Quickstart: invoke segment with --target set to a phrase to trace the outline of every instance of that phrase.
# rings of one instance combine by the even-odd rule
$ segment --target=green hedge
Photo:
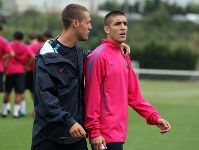
[[[172,48],[166,43],[153,39],[146,42],[141,46],[140,44],[130,45],[131,47],[131,59],[139,61],[140,65],[140,68],[159,69],[164,69],[183,70],[195,70],[198,60],[198,54],[192,50],[192,49],[185,45],[180,44],[176,47]]]

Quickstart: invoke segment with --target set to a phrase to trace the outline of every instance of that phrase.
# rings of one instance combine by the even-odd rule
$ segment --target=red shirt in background
[[[4,72],[4,66],[2,58],[3,56],[4,55],[11,52],[9,51],[12,51],[12,49],[7,40],[8,39],[3,38],[5,37],[0,36],[0,72]]]
[[[34,53],[34,57],[38,51],[39,50],[42,48],[43,44],[44,43],[33,43],[35,44],[31,44],[29,47],[29,48],[32,52],[33,55]],[[30,70],[33,71],[34,67],[34,60],[30,67]],[[29,57],[31,57],[30,55]]]
[[[8,66],[6,70],[6,75],[16,74],[21,73],[25,73],[24,65],[26,64],[28,56],[33,55],[34,55],[30,49],[29,51],[29,48],[23,43],[19,41],[14,41],[10,43],[10,45],[14,51],[15,52],[15,56],[11,58],[9,58],[8,62]]]

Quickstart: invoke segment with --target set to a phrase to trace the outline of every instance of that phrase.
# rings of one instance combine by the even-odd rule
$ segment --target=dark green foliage
[[[169,47],[165,44],[159,42],[155,40],[152,40],[145,44],[143,54],[143,59],[142,63],[140,63],[141,66],[139,67],[144,68],[148,68],[161,69],[165,68],[163,69],[169,68],[167,67],[168,65],[168,61],[164,61],[168,59],[169,51]]]
[[[109,0],[107,1],[102,5],[99,6],[99,9],[103,10],[107,10],[112,11],[117,10],[122,11],[122,9],[121,4],[120,6],[116,0]]]
[[[144,43],[143,45],[134,43],[131,43],[129,46],[131,47],[131,51],[130,56],[131,60],[135,60],[140,62],[143,58],[143,53],[144,47],[143,49]]]
[[[156,39],[152,39],[145,43],[143,47],[135,46],[131,46],[132,48],[131,59],[139,61],[140,65],[140,68],[159,69],[164,69],[183,70],[194,70],[196,67],[198,59],[198,54],[192,50],[192,49],[185,45],[180,45],[172,49],[167,44]]]
[[[166,25],[164,24],[170,20],[170,17],[167,9],[164,5],[160,5],[158,9],[155,10],[157,11],[153,11],[152,15],[149,17],[150,23],[155,26],[159,26],[160,27]]]
[[[156,0],[150,1],[152,0],[146,0],[145,5],[145,14],[149,14],[153,12],[155,10],[157,10],[161,2],[161,0]]]
[[[174,51],[172,51],[171,56],[171,65],[172,63],[171,69],[175,69],[177,68],[179,70],[194,70],[196,66],[198,58],[198,55],[191,50],[190,48],[185,45],[178,45],[180,46],[176,47]]]
[[[91,16],[92,20],[91,19],[92,28],[91,32],[89,34],[89,39],[86,41],[80,42],[82,46],[85,50],[88,49],[93,50],[91,49],[95,49],[97,45],[101,44],[102,39],[105,38],[106,38],[106,34],[105,34],[103,26],[104,26],[103,23],[103,18],[96,16]]]

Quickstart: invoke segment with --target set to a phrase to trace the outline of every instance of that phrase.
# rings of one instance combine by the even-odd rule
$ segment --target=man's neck
[[[62,31],[62,32],[59,38],[58,39],[59,42],[64,45],[71,48],[74,47],[75,44],[78,40],[74,37],[74,33],[69,31]]]

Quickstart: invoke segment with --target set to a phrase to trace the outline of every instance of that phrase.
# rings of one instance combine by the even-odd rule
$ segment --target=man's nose
[[[92,25],[90,25],[89,28],[89,30],[92,30]]]

